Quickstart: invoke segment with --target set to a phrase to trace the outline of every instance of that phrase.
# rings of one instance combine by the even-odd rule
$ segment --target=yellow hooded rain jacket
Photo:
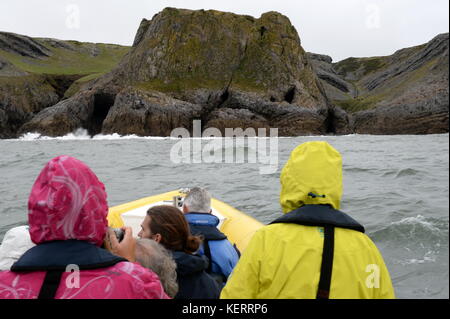
[[[316,298],[319,282],[324,240],[323,227],[306,226],[295,224],[279,223],[266,226],[256,232],[235,268],[221,294],[222,299],[267,299]],[[284,213],[290,212],[304,205],[325,204],[339,210],[342,193],[342,159],[340,154],[326,142],[309,142],[301,145],[293,151],[280,176],[281,187],[280,202]],[[380,298],[395,298],[393,286],[382,256],[375,245],[368,236],[361,232],[342,228],[335,228],[333,265],[329,298],[339,299]],[[326,195],[325,198],[308,196],[310,192],[320,195]]]

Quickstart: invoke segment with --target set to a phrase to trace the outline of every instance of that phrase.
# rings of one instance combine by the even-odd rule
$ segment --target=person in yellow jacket
[[[342,157],[329,143],[316,141],[302,144],[293,151],[280,176],[281,188],[280,201],[284,215],[256,232],[235,268],[221,294],[221,299],[300,299],[304,298],[333,299],[374,299],[396,298],[388,270],[378,249],[368,236],[364,234],[364,227],[349,216],[339,210],[342,193]]]

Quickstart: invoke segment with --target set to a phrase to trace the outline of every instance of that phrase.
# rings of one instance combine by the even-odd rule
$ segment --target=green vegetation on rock
[[[346,111],[350,113],[358,112],[359,111],[368,110],[374,108],[376,104],[379,100],[377,98],[371,97],[364,98],[360,97],[357,98],[345,100],[337,100],[333,101],[336,105],[340,107]]]
[[[91,81],[99,78],[105,74],[103,73],[95,73],[85,76],[84,76],[73,82],[67,90],[64,95],[64,98],[68,98],[72,96],[80,90],[83,85]]]
[[[37,59],[29,57],[24,57],[20,55],[0,50],[0,55],[18,68],[29,73],[40,74],[85,74],[104,73],[112,70],[122,58],[129,50],[129,47],[105,44],[76,44],[73,50],[62,48],[57,48],[49,47],[52,53],[50,57]],[[39,41],[45,46],[45,42]],[[66,41],[70,44],[73,41]]]
[[[292,103],[311,108],[324,107],[327,102],[317,86],[317,77],[308,63],[305,52],[301,46],[298,34],[287,17],[275,12],[264,13],[259,19],[246,16],[212,10],[191,10],[166,8],[150,21],[144,19],[137,33],[134,46],[124,59],[114,76],[115,82],[140,88],[178,94],[193,90],[206,90],[219,91],[229,89],[258,94],[277,101],[283,101],[286,94],[294,88]]]
[[[334,100],[333,103],[350,113],[372,109],[378,106],[380,102],[393,100],[397,97],[401,96],[408,89],[419,83],[425,79],[427,75],[431,74],[433,68],[438,63],[439,57],[430,60],[418,68],[404,75],[402,81],[396,81],[396,79],[392,79],[382,86],[372,91],[367,92],[355,98],[351,98],[346,100]],[[360,91],[364,90],[358,86],[358,82],[354,81],[353,83]]]
[[[346,74],[359,71],[361,72],[361,76],[365,76],[371,73],[379,70],[386,65],[385,57],[372,57],[368,58],[350,58],[343,60],[339,62],[334,65],[337,71],[341,74]]]

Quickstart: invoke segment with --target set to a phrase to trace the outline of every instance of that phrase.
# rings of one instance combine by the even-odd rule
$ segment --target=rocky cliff
[[[304,52],[299,36],[287,17],[275,12],[268,12],[257,18],[225,12],[167,8],[149,20],[144,19],[140,25],[131,48],[48,39],[36,39],[0,32],[0,137],[16,136],[26,132],[36,132],[52,136],[64,135],[78,128],[86,128],[90,134],[109,133],[167,136],[175,128],[181,127],[192,130],[192,120],[202,120],[203,128],[215,127],[223,132],[227,128],[262,128],[277,127],[281,136],[292,136],[310,134],[420,134],[448,132],[448,34],[439,35],[427,44],[401,50],[388,57],[350,58],[335,64],[329,56]]]
[[[281,125],[280,132],[284,135],[323,134],[327,132],[328,102],[322,87],[301,45],[299,36],[287,17],[275,12],[264,13],[259,19],[251,17],[216,11],[198,11],[168,8],[148,20],[143,20],[136,35],[133,46],[115,70],[99,79],[90,87],[44,112],[46,120],[44,126],[41,114],[24,126],[22,131],[34,130],[47,134],[63,134],[73,125],[58,125],[63,117],[63,123],[72,123],[73,113],[68,105],[84,105],[89,116],[77,117],[77,125],[89,129],[91,134],[104,133],[151,135],[169,135],[172,129],[179,127],[192,128],[192,120],[201,119],[204,127],[216,127],[223,131],[227,127],[272,127]]]
[[[78,91],[83,84],[111,70],[128,50],[129,48],[115,45],[84,43],[73,41],[64,41],[52,39],[36,38],[5,32],[0,32],[0,138],[16,137],[23,124],[31,120],[41,111],[54,105]]]
[[[364,134],[423,134],[448,132],[449,116],[449,33],[439,35],[426,44],[397,51],[391,56],[367,58],[350,58],[337,63],[332,63],[331,58],[315,54],[308,54],[331,102],[348,113],[348,131]]]

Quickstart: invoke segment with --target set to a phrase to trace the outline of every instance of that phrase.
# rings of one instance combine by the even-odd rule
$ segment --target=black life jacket
[[[221,287],[226,283],[227,279],[223,274],[217,274],[212,272],[212,256],[209,241],[222,240],[227,239],[227,236],[220,231],[217,227],[208,225],[197,225],[189,224],[192,235],[200,235],[203,240],[203,248],[205,256],[209,259],[209,263],[206,272],[211,275],[217,282]],[[240,252],[236,246],[237,245],[233,245],[233,246],[237,253],[240,258]]]
[[[68,265],[76,265],[79,270],[89,270],[109,267],[123,261],[127,261],[126,259],[113,255],[108,251],[99,247],[84,241],[72,240],[66,240],[62,241],[56,241],[43,243],[36,246],[27,251],[17,262],[12,265],[11,271],[15,272],[46,271],[46,275],[39,294],[38,299],[54,299],[61,280],[62,275],[66,270]]]
[[[318,290],[316,297],[318,299],[329,299],[332,272],[334,249],[334,227],[354,230],[364,233],[365,231],[364,227],[351,217],[344,213],[331,207],[330,205],[305,205],[293,211],[288,213],[272,222],[269,224],[282,223],[292,223],[307,226],[313,226],[324,227],[324,244],[323,248],[321,270]]]

